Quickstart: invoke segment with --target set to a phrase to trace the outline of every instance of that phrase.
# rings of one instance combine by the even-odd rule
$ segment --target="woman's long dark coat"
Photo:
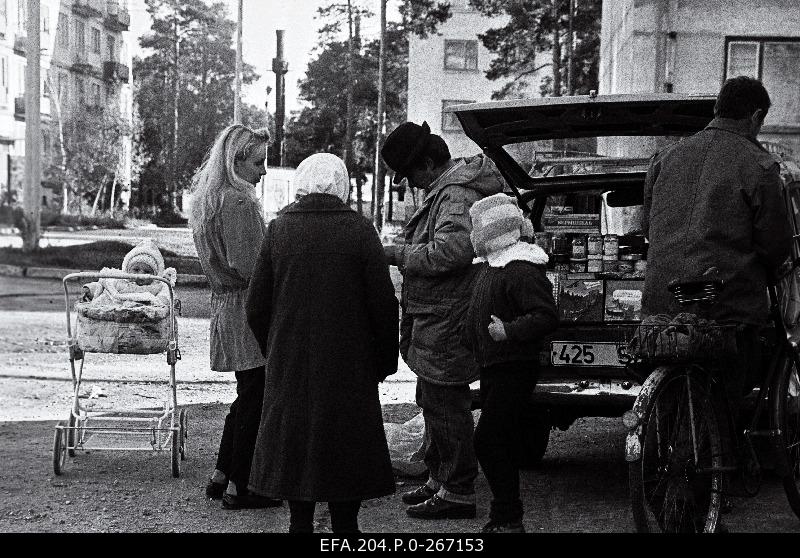
[[[289,207],[269,225],[249,290],[247,304],[248,321],[267,358],[265,394],[249,489],[259,494],[287,500],[340,501],[377,498],[394,492],[394,481],[383,425],[377,384],[397,369],[398,347],[398,306],[378,235],[370,223],[332,195],[311,193]]]

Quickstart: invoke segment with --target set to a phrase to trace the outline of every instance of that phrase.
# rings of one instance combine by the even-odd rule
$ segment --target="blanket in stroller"
[[[91,299],[78,302],[74,305],[77,316],[76,341],[84,352],[148,354],[160,353],[167,350],[170,337],[169,316],[169,289],[162,283],[141,287],[124,279],[105,278],[85,286],[92,295]],[[104,273],[119,273],[119,271],[103,268]],[[174,321],[175,335],[177,340],[177,321]],[[169,281],[174,285],[174,277]]]

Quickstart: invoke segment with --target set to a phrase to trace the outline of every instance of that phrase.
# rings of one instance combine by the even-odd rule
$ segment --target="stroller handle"
[[[120,272],[116,273],[88,272],[78,272],[68,274],[62,278],[62,282],[64,289],[67,329],[69,344],[72,345],[74,341],[71,331],[71,319],[68,286],[68,281],[87,279],[101,279],[105,278],[118,279],[123,279],[133,281],[155,280],[166,284],[169,290],[170,299],[169,312],[169,326],[170,330],[169,345],[169,349],[173,350],[177,349],[177,342],[175,333],[174,310],[174,290],[170,281],[160,276],[147,274],[132,274]]]

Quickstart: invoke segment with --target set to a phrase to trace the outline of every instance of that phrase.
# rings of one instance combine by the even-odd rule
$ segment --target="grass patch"
[[[102,267],[120,268],[125,255],[133,248],[133,244],[117,241],[99,241],[86,244],[67,246],[43,248],[33,253],[24,253],[21,249],[11,248],[0,248],[0,263],[26,267],[47,267],[77,269],[88,271],[99,271]],[[202,275],[203,271],[197,258],[189,256],[182,256],[168,250],[160,249],[165,261],[166,267],[174,267],[178,273]]]

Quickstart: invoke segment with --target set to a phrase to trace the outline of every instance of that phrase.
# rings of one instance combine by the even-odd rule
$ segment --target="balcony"
[[[103,14],[102,5],[100,0],[73,0],[72,8],[72,12],[77,15],[89,18],[102,17]]]
[[[111,0],[107,4],[107,14],[104,21],[106,27],[113,31],[119,32],[128,31],[130,24],[130,15],[128,11],[125,7],[120,7],[119,2]]]
[[[104,64],[104,68],[103,79],[107,81],[121,81],[125,83],[129,83],[129,69],[127,65],[112,61],[106,61]]]
[[[72,71],[86,75],[97,77],[100,77],[98,68],[91,64],[86,53],[76,53],[73,58],[73,62],[71,66]]]
[[[27,40],[26,34],[16,33],[14,37],[14,45],[13,49],[15,53],[25,56],[26,52]]]
[[[25,104],[25,96],[19,96],[14,99],[14,116],[16,120],[25,120],[26,111]],[[46,119],[51,115],[51,99],[46,97],[40,97],[40,115]]]

